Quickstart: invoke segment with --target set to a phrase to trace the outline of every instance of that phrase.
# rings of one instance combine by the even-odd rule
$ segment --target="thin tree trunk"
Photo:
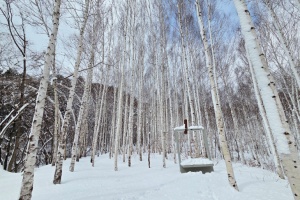
[[[90,61],[89,63],[88,70],[87,79],[86,77],[84,92],[82,99],[82,101],[80,107],[78,118],[75,130],[74,139],[72,147],[71,157],[71,161],[69,169],[72,173],[74,171],[76,156],[79,138],[80,130],[81,130],[82,120],[85,110],[86,108],[87,110],[87,105],[88,95],[90,94],[89,90],[92,82],[93,77],[94,59],[95,51],[94,53],[95,44],[93,44]]]
[[[186,45],[184,40],[183,29],[182,25],[183,26],[181,9],[183,2],[182,2],[178,4],[178,13],[180,29],[181,42],[183,62],[183,68],[185,87],[186,91],[184,92],[186,97],[186,108],[185,115],[186,113],[186,118],[189,119],[188,110],[188,104],[190,108],[191,120],[191,125],[195,125],[195,113],[194,108],[193,101],[190,89],[190,78],[188,74],[188,65]],[[194,137],[195,135],[193,131],[192,133],[193,139],[195,142],[194,146],[195,146],[196,157],[197,156],[199,156],[197,152],[199,152],[198,142],[195,141],[198,140]],[[190,138],[189,134],[188,136],[188,140]],[[192,152],[192,148],[190,152],[191,154]],[[192,147],[191,144],[190,147]],[[189,143],[190,145],[190,140]]]
[[[27,148],[27,155],[24,167],[23,177],[22,182],[19,200],[30,200],[32,195],[33,187],[34,169],[36,161],[36,155],[38,146],[38,142],[40,133],[43,114],[49,77],[50,68],[53,54],[55,53],[54,51],[58,30],[60,14],[60,10],[61,0],[56,0],[54,9],[53,18],[53,24],[52,33],[50,37],[48,46],[47,51],[45,55],[45,62],[43,74],[40,84],[36,101],[36,105],[31,130],[29,137],[29,142]]]
[[[128,117],[128,102],[129,94],[128,96],[125,92],[125,99],[126,97],[125,103],[124,120],[123,130],[122,147],[123,162],[125,163],[126,159],[126,148],[127,144],[126,142],[126,138],[128,138],[127,134],[128,132],[128,121],[127,123]]]
[[[120,63],[121,71],[121,77],[120,84],[118,90],[118,100],[117,115],[116,130],[115,135],[115,139],[114,162],[114,170],[117,171],[118,171],[118,158],[119,142],[120,134],[122,127],[122,123],[123,103],[123,99],[124,75],[124,71],[126,61],[127,49],[127,34],[128,20],[127,22],[128,16],[128,11],[129,9],[127,7],[126,15],[124,31],[125,32],[124,37],[124,49],[122,57],[123,62]]]
[[[128,122],[129,120],[128,129],[128,141],[129,139],[128,146],[128,166],[131,167],[131,159],[133,148],[133,115],[134,97],[133,93],[134,77],[133,69],[132,68],[131,77],[131,81],[130,98],[129,113],[129,117]]]
[[[141,63],[139,64],[140,68],[138,69],[139,75],[139,84],[138,82],[139,91],[138,96],[139,94],[138,103],[138,115],[137,126],[138,140],[137,142],[141,144],[142,126],[142,105],[143,85],[143,70],[144,72],[143,64]],[[139,150],[138,155],[139,153],[139,160],[142,161],[142,149],[140,146]],[[142,57],[141,59],[142,61],[140,62],[143,62],[143,59]],[[143,55],[141,56],[143,57]],[[144,146],[143,144],[142,146]]]
[[[84,156],[84,155],[86,151],[85,144],[84,146],[86,136],[88,132],[88,125],[87,121],[88,111],[88,104],[87,107],[84,111],[82,122],[82,124],[80,130],[79,149],[78,147],[78,149],[76,161],[78,162],[81,157]],[[89,98],[88,100],[90,100]]]
[[[151,141],[150,143],[151,139],[150,135],[151,136],[150,132],[149,131],[148,136],[148,167],[149,169],[151,165],[151,161],[150,159],[151,157],[150,158],[151,150]]]
[[[117,171],[118,171],[118,164],[117,166],[118,160],[119,141],[120,134],[122,127],[122,123],[123,99],[123,95],[124,77],[124,63],[121,63],[121,81],[118,92],[118,101],[117,116],[116,129],[115,136],[114,160],[114,170]],[[123,59],[125,60],[125,56],[126,52],[125,52],[124,53],[124,57]],[[126,43],[126,36],[125,38],[125,45]],[[125,51],[126,51],[126,44],[125,46]]]
[[[82,26],[80,30],[80,35],[77,54],[75,66],[73,76],[73,78],[71,82],[71,87],[69,93],[66,110],[64,117],[63,123],[61,129],[61,134],[58,149],[56,165],[56,168],[53,181],[54,184],[59,184],[61,183],[62,171],[64,156],[64,152],[66,151],[66,138],[70,117],[72,111],[72,107],[75,91],[76,84],[78,76],[78,72],[81,60],[81,56],[83,49],[83,40],[85,29],[87,23],[89,11],[89,0],[85,0],[85,6],[84,17]]]
[[[165,157],[166,153],[166,134],[168,133],[164,132],[162,134],[162,153],[163,157],[162,155],[163,159],[163,168],[166,168],[166,155]]]
[[[113,147],[112,142],[114,138],[115,132],[116,115],[115,112],[116,108],[117,96],[117,90],[115,86],[114,88],[114,100],[113,104],[112,119],[111,131],[109,144],[109,158],[111,159],[113,151],[112,149]]]
[[[129,120],[128,129],[128,141],[129,139],[128,146],[128,165],[130,168],[132,163],[133,143],[133,132],[134,122],[133,118],[134,114],[134,84],[136,79],[135,68],[136,63],[135,62],[135,44],[134,40],[135,36],[133,33],[132,39],[130,36],[129,39],[129,46],[128,44],[129,50],[128,64],[131,68],[131,75],[130,95],[129,117],[128,122]],[[134,26],[135,22],[135,17],[132,13],[128,16],[130,17],[129,20],[130,24],[129,25],[130,27]],[[134,5],[131,6],[135,6],[135,3]]]
[[[199,0],[196,0],[196,6],[198,18],[202,41],[205,49],[205,53],[206,67],[207,65],[210,80],[211,90],[214,107],[216,119],[217,126],[219,134],[220,144],[221,142],[221,147],[225,162],[228,176],[228,179],[231,186],[237,190],[238,190],[238,187],[236,182],[232,165],[231,158],[226,139],[224,129],[224,120],[222,116],[220,101],[217,94],[217,89],[215,80],[214,76],[215,76],[213,68],[211,64],[211,57],[209,53],[208,44],[204,28],[204,24],[202,18],[202,13]]]
[[[93,139],[92,144],[92,152],[91,159],[92,165],[94,168],[95,161],[95,157],[97,149],[97,144],[100,127],[101,120],[103,116],[102,115],[103,106],[105,99],[105,94],[107,90],[107,86],[105,85],[104,84],[102,91],[101,99],[99,98],[96,106],[98,111],[95,119],[96,121],[94,129]],[[100,90],[99,93],[98,97],[100,97]]]
[[[57,84],[56,72],[55,63],[55,56],[54,54],[53,65],[53,75],[55,76],[53,81],[54,99],[55,104],[54,105],[55,108],[54,125],[53,143],[53,148],[52,161],[52,166],[55,166],[58,147],[58,141],[59,131],[60,125],[59,127],[60,122],[59,109],[59,103],[58,99]]]

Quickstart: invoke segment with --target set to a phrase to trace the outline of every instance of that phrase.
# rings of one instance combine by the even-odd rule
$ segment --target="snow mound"
[[[187,159],[182,161],[181,164],[183,166],[199,165],[213,165],[213,162],[210,160],[206,158],[190,158],[190,157]]]

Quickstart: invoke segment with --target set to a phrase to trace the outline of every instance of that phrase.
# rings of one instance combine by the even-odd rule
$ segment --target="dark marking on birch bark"
[[[187,119],[184,119],[184,121],[185,129],[184,134],[187,134],[188,130],[187,123]]]

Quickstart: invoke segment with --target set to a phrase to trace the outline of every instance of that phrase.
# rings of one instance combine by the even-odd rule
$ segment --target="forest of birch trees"
[[[112,170],[118,171],[118,162],[125,162],[131,168],[133,156],[147,163],[151,169],[151,154],[159,154],[162,158],[162,166],[167,168],[165,160],[170,159],[177,163],[173,129],[183,124],[185,118],[189,125],[202,125],[208,135],[209,150],[214,160],[225,159],[229,184],[238,191],[238,185],[231,162],[239,162],[245,165],[264,168],[276,172],[280,178],[288,180],[295,199],[300,200],[300,167],[299,163],[300,133],[300,0],[57,0],[53,1],[39,0],[2,0],[0,4],[0,161],[2,169],[12,172],[23,172],[23,179],[19,200],[30,199],[33,188],[34,168],[45,165],[52,165],[55,170],[52,184],[60,184],[64,173],[62,169],[64,159],[71,158],[69,169],[72,173],[81,157],[91,157],[89,165],[94,166],[98,155],[105,154],[115,161]],[[202,135],[191,132],[181,139],[180,148],[183,157],[207,157]]]

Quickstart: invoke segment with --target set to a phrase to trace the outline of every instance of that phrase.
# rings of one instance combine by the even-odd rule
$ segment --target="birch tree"
[[[118,167],[117,163],[118,159],[119,143],[120,134],[122,127],[122,120],[123,104],[123,100],[124,76],[125,67],[124,64],[126,63],[127,45],[127,38],[128,16],[129,4],[127,4],[126,12],[125,17],[125,23],[123,27],[124,46],[123,48],[124,48],[123,52],[122,59],[123,62],[120,62],[121,73],[120,71],[121,78],[118,91],[118,100],[117,115],[116,130],[115,134],[114,162],[114,170],[117,171],[118,171]]]
[[[289,125],[287,120],[275,85],[275,81],[270,72],[267,64],[265,56],[261,49],[254,25],[253,25],[250,13],[244,0],[234,0],[234,2],[238,15],[240,19],[241,31],[245,41],[246,50],[249,52],[249,60],[253,67],[253,72],[260,90],[263,103],[264,104],[268,120],[276,142],[276,147],[278,151],[285,174],[287,177],[292,191],[294,195],[295,200],[300,200],[300,181],[299,160],[299,156],[296,147],[295,142],[290,130]]]
[[[275,143],[271,128],[270,129],[270,124],[267,118],[265,109],[261,98],[261,94],[260,94],[256,78],[254,75],[253,67],[250,62],[249,65],[249,67],[251,72],[254,89],[256,97],[257,97],[258,105],[260,112],[261,116],[263,120],[265,131],[269,141],[269,145],[274,158],[274,162],[276,169],[277,174],[278,174],[281,179],[284,179],[284,176],[280,163],[278,152],[276,148],[276,143]],[[247,56],[248,58],[250,57],[248,56]]]
[[[207,40],[203,22],[202,18],[202,14],[201,5],[199,0],[196,0],[196,7],[201,37],[204,47],[206,65],[208,69],[209,77],[210,79],[211,91],[213,102],[216,119],[217,126],[219,134],[219,137],[221,145],[222,153],[224,157],[225,162],[228,175],[228,179],[231,186],[237,190],[238,190],[238,187],[236,182],[232,165],[231,160],[230,152],[229,151],[228,146],[225,135],[224,124],[224,120],[222,114],[221,108],[221,104],[220,100],[218,96],[217,88],[215,80],[215,76],[213,68],[211,63],[212,61],[211,56],[209,50],[208,40]]]
[[[183,20],[182,18],[183,12],[182,14],[184,2],[183,1],[179,1],[177,6],[178,8],[178,14],[179,28],[181,41],[182,55],[182,62],[183,68],[182,66],[184,77],[184,86],[185,90],[184,94],[185,100],[185,118],[189,119],[189,109],[187,108],[190,108],[191,124],[195,126],[195,113],[193,103],[193,101],[190,89],[190,78],[188,73],[189,69],[187,50],[184,34]],[[195,143],[196,151],[196,156],[198,153],[198,146],[197,139],[193,139],[197,142]],[[188,142],[190,145],[190,137],[188,134]],[[192,149],[189,151],[192,152]],[[194,131],[193,134],[194,136]],[[190,147],[191,149],[191,144]]]
[[[101,120],[103,117],[102,115],[104,102],[105,100],[106,86],[103,86],[101,91],[100,89],[99,89],[97,97],[96,109],[95,122],[93,137],[92,144],[92,148],[91,161],[93,167],[95,163],[95,157],[97,149],[97,144],[100,127]],[[106,81],[106,76],[105,79]],[[101,95],[101,99],[100,97]]]
[[[92,34],[91,40],[92,40],[91,54],[90,59],[88,66],[88,71],[85,83],[84,91],[81,104],[77,121],[75,131],[74,139],[72,147],[71,157],[71,161],[69,170],[72,172],[74,171],[75,162],[76,158],[80,132],[82,123],[82,119],[85,111],[87,109],[88,97],[90,93],[90,89],[93,77],[94,59],[95,55],[96,41],[96,37],[97,35],[95,34],[97,27],[94,25],[95,26]]]
[[[76,60],[74,70],[74,72],[72,76],[71,86],[68,99],[66,110],[63,121],[58,149],[57,155],[56,168],[53,183],[56,184],[60,184],[61,182],[63,159],[66,146],[66,139],[67,129],[69,124],[70,118],[72,111],[72,107],[75,91],[76,84],[78,76],[78,72],[81,60],[81,56],[83,49],[83,41],[85,29],[88,20],[89,10],[89,0],[85,0],[85,6],[83,16],[83,20],[82,25],[80,29],[79,41],[78,46]]]
[[[46,95],[48,84],[50,68],[52,63],[51,63],[58,32],[60,13],[60,8],[61,2],[60,0],[56,0],[55,3],[53,15],[53,26],[48,45],[47,51],[45,57],[45,62],[42,79],[41,79],[37,97],[36,102],[35,112],[32,124],[31,132],[29,136],[29,142],[27,148],[27,155],[25,163],[19,200],[30,200],[32,195],[33,187],[34,169],[36,161],[36,156],[42,120],[44,109]]]
[[[129,105],[128,132],[128,165],[130,168],[132,163],[133,143],[133,139],[134,113],[134,100],[135,102],[134,93],[134,80],[136,80],[135,68],[135,44],[134,42],[135,36],[131,29],[128,31],[130,31],[129,38],[128,37],[129,58],[127,62],[131,68],[130,76],[131,81],[130,86],[130,90],[129,92],[130,96]],[[131,10],[129,11],[131,11],[128,15],[128,22],[130,27],[133,27],[135,24],[135,13]],[[131,5],[133,7],[136,5],[134,0]],[[137,149],[139,149],[139,143],[137,143]]]

